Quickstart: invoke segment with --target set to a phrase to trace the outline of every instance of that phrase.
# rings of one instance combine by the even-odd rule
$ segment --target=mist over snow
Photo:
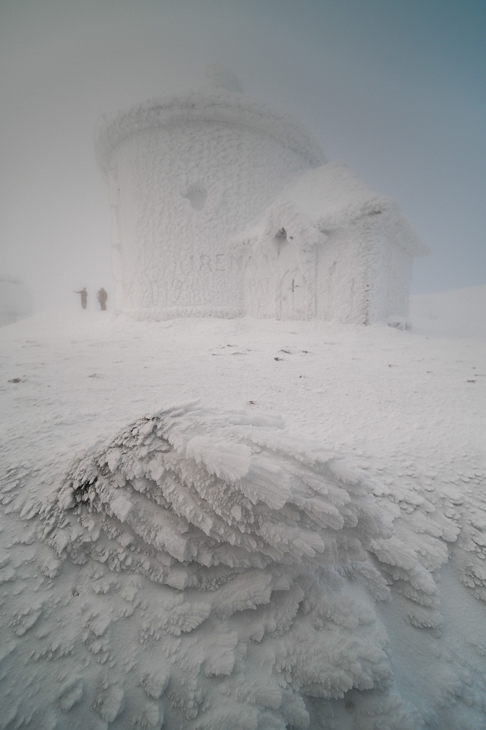
[[[239,3],[216,0],[140,1],[80,0],[75,4],[57,0],[27,0],[0,4],[0,88],[3,100],[1,112],[0,239],[1,269],[33,290],[35,311],[50,309],[75,311],[79,300],[72,292],[88,287],[88,308],[96,308],[95,293],[103,286],[114,301],[110,254],[110,216],[106,190],[96,168],[92,150],[93,129],[103,114],[117,112],[149,99],[217,84],[233,92],[242,90],[231,73],[242,79],[245,93],[304,123],[331,160],[342,160],[373,189],[398,200],[406,217],[430,245],[433,255],[415,262],[413,292],[422,293],[483,284],[486,267],[484,237],[486,226],[483,192],[485,188],[484,97],[485,53],[483,38],[484,4],[476,0],[467,2],[430,0],[425,4],[350,0],[294,3],[289,0],[249,0]]]
[[[415,331],[427,334],[444,335],[459,337],[478,336],[486,336],[486,286],[478,286],[431,294],[416,295],[410,299],[410,315]]]
[[[486,730],[486,289],[485,282],[484,7],[478,2],[391,3],[387,0],[228,2],[224,0],[119,0],[25,0],[0,7],[1,178],[0,190],[0,730]]]
[[[32,291],[20,281],[8,275],[0,273],[0,326],[8,325],[26,317],[31,316],[33,312]]]

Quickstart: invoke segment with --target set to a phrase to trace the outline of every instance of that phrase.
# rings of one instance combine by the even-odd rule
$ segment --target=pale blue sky
[[[107,192],[93,161],[92,130],[101,115],[180,88],[185,90],[202,82],[204,64],[218,61],[240,75],[247,93],[302,121],[321,144],[330,159],[342,159],[374,189],[397,198],[409,220],[432,246],[432,256],[416,261],[413,291],[424,292],[486,283],[486,43],[486,4],[477,0],[87,0],[0,0],[0,93],[2,98],[0,152],[0,270],[19,275],[35,288],[38,308],[78,305],[71,291],[82,286],[110,288],[109,259],[110,220]]]

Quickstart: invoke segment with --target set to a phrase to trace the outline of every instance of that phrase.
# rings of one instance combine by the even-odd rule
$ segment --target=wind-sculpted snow
[[[73,510],[82,524],[87,524],[93,513],[102,515],[104,529],[111,534],[126,526],[143,555],[150,555],[155,561],[149,577],[159,582],[173,583],[171,576],[172,565],[177,564],[177,588],[204,586],[205,574],[232,575],[246,569],[287,566],[291,569],[334,565],[365,560],[364,548],[369,548],[372,541],[389,534],[377,509],[368,494],[369,488],[346,467],[346,463],[329,455],[303,451],[275,437],[276,421],[252,421],[244,415],[219,416],[188,407],[167,411],[132,424],[107,445],[82,457],[71,469],[59,494],[61,508]],[[81,542],[70,540],[70,550],[77,550]]]
[[[32,528],[3,568],[3,581],[16,581],[15,566],[37,563],[35,599],[25,603],[11,594],[14,633],[23,643],[6,642],[2,667],[16,661],[24,676],[34,672],[38,693],[16,709],[14,725],[0,720],[0,727],[156,728],[265,730],[269,728],[339,728],[409,730],[423,726],[418,711],[400,699],[393,685],[387,633],[376,608],[398,593],[410,625],[436,630],[440,623],[437,588],[431,572],[448,559],[441,526],[417,525],[417,532],[430,533],[412,544],[393,524],[395,513],[378,502],[366,477],[343,458],[288,438],[280,421],[239,412],[220,413],[189,404],[141,418],[112,438],[80,455],[53,485],[47,499],[45,489],[34,489],[29,499],[23,501],[22,516]],[[6,692],[14,692],[16,673],[8,673]],[[35,560],[24,552],[38,538]]]
[[[443,341],[385,328],[350,330],[318,324],[210,320],[159,325],[84,316],[21,323],[1,330],[3,349],[9,356],[0,385],[4,426],[0,457],[0,729],[198,728],[305,728],[312,730],[486,730],[486,615],[484,455],[484,346],[478,341]],[[154,404],[199,397],[223,408],[248,406],[252,414],[205,410],[195,405],[154,413]],[[283,412],[290,432],[277,420],[256,415]]]

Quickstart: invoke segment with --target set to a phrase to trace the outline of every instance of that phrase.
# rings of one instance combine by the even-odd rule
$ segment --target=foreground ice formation
[[[219,413],[188,404],[138,419],[114,437],[78,456],[61,477],[38,474],[29,499],[22,501],[21,512],[27,528],[21,540],[13,540],[2,558],[1,581],[11,586],[3,598],[3,616],[1,652],[1,705],[10,709],[0,719],[2,728],[180,728],[184,730],[238,730],[299,729],[410,730],[424,726],[424,716],[401,697],[393,679],[387,631],[378,610],[392,596],[401,602],[401,620],[427,631],[436,631],[442,622],[433,571],[448,559],[445,540],[455,539],[446,521],[421,524],[416,544],[400,539],[394,511],[377,501],[366,478],[345,459],[287,438],[280,421],[241,413]],[[19,475],[12,475],[13,490]]]

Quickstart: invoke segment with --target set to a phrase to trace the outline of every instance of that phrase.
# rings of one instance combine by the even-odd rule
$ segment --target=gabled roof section
[[[297,177],[283,190],[275,201],[268,207],[259,221],[251,225],[235,237],[233,241],[253,245],[271,236],[277,236],[279,230],[283,228],[288,232],[296,232],[296,239],[306,238],[309,244],[313,244],[322,239],[322,234],[341,228],[346,228],[365,216],[388,212],[394,214],[401,229],[400,243],[413,257],[428,254],[428,247],[402,214],[398,203],[393,199],[376,193],[351,172],[345,164],[340,162],[332,162],[307,171]]]
[[[235,245],[250,246],[264,244],[272,239],[279,238],[284,235],[288,238],[295,241],[298,246],[316,244],[323,238],[318,229],[293,202],[279,199],[268,207],[261,219],[255,224],[251,225],[232,239]]]

